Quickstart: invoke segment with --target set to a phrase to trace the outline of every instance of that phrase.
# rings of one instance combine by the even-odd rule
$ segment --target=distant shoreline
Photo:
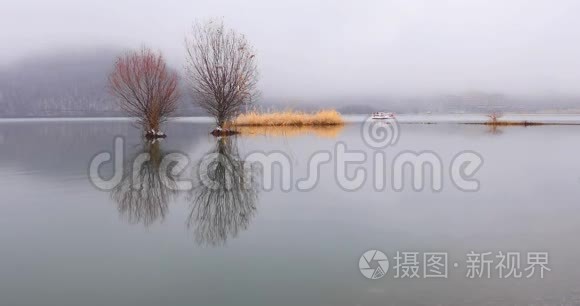
[[[397,124],[458,124],[489,125],[489,119],[486,114],[472,113],[466,114],[396,114]],[[536,125],[580,125],[580,114],[544,113],[534,113],[530,114],[514,113],[507,113],[498,119],[500,127],[504,121],[512,124],[509,125],[531,126]],[[98,121],[121,122],[129,122],[134,120],[133,118],[120,116],[110,117],[90,117],[22,117],[0,118],[0,123],[37,122],[94,122]],[[180,116],[178,117],[173,117],[171,121],[179,123],[187,122],[194,123],[214,123],[213,118],[202,116]],[[370,114],[344,114],[345,124],[363,122],[369,118]]]

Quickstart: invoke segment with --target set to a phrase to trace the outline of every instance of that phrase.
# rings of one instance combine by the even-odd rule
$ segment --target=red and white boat
[[[394,119],[395,116],[394,113],[388,112],[375,112],[373,113],[372,114],[372,119]]]

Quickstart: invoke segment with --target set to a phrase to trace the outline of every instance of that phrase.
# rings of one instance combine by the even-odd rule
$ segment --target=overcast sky
[[[181,68],[184,60],[184,37],[194,21],[220,16],[227,25],[246,35],[258,51],[261,89],[266,96],[301,98],[368,95],[453,93],[474,90],[530,95],[554,93],[580,95],[580,0],[393,0],[371,1],[325,1],[303,0],[277,1],[267,0],[247,1],[189,0],[185,1],[61,0],[4,0],[0,6],[0,63],[8,63],[26,56],[53,53],[57,50],[102,47],[136,48],[143,44],[162,51],[172,65]]]

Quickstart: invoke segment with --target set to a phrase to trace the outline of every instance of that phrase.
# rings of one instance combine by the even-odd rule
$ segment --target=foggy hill
[[[95,49],[79,52],[69,52],[28,58],[0,68],[0,117],[92,117],[125,116],[107,90],[107,78],[112,69],[116,57],[121,54],[123,50],[105,49]],[[268,97],[256,102],[256,108],[263,110],[275,110],[290,109],[312,111],[322,108],[335,108],[346,114],[367,114],[374,111],[393,111],[399,113],[419,113],[423,112],[444,113],[466,112],[487,113],[494,111],[505,112],[571,112],[578,111],[580,105],[578,97],[572,96],[552,95],[525,97],[510,96],[499,93],[479,91],[466,91],[461,93],[408,96],[380,95],[336,97],[330,92],[325,99],[286,99],[282,97]],[[182,96],[177,116],[197,116],[204,115],[203,111],[193,105],[182,78],[181,87]]]
[[[113,67],[115,59],[123,51],[108,49],[96,49],[91,51],[51,55],[23,60],[0,69],[0,117],[33,117],[88,116],[124,116],[107,89],[107,78]],[[202,114],[187,100],[188,95],[183,91],[182,102],[178,115],[189,115]]]

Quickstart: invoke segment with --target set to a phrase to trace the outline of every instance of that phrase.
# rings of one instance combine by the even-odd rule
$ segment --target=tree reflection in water
[[[147,226],[159,220],[163,220],[168,212],[168,203],[176,193],[174,188],[170,188],[175,178],[171,177],[171,173],[166,173],[169,179],[163,180],[160,174],[160,167],[164,154],[158,141],[147,141],[129,162],[125,163],[124,173],[122,181],[112,192],[112,198],[117,202],[119,213],[127,218],[130,223],[142,223]]]
[[[197,173],[199,177],[207,177],[212,183],[208,184],[207,180],[199,181],[191,192],[192,209],[188,221],[188,227],[194,228],[196,243],[204,245],[224,245],[229,237],[236,237],[239,232],[247,229],[256,211],[256,205],[258,194],[252,169],[246,165],[240,158],[237,146],[235,142],[235,137],[218,138],[214,148],[200,161]]]

